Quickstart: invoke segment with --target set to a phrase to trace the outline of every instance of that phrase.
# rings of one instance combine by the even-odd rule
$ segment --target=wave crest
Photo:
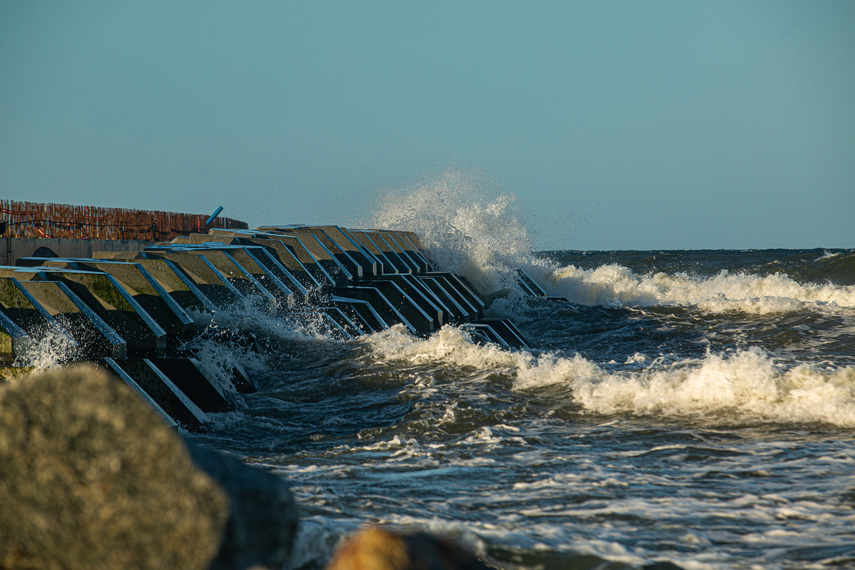
[[[806,308],[855,308],[855,287],[830,284],[800,284],[783,273],[761,276],[740,273],[732,274],[725,270],[710,278],[694,278],[684,273],[668,274],[637,275],[626,267],[611,264],[592,269],[582,269],[572,265],[555,270],[546,281],[549,294],[564,296],[572,302],[587,305],[655,306],[660,305],[692,305],[709,312],[741,311],[757,314],[768,314],[800,311]]]
[[[709,425],[730,425],[742,423],[827,424],[843,427],[855,427],[855,368],[845,367],[834,370],[822,370],[803,364],[788,370],[781,369],[768,354],[758,349],[743,350],[729,355],[709,355],[701,361],[684,361],[666,367],[654,360],[645,371],[608,371],[578,354],[571,357],[550,353],[509,352],[494,346],[474,344],[464,331],[449,325],[425,340],[410,335],[401,325],[391,329],[362,339],[371,349],[371,359],[377,363],[390,362],[410,368],[419,367],[426,373],[436,368],[450,366],[476,368],[478,378],[508,378],[508,388],[520,393],[556,385],[565,385],[571,389],[573,403],[581,407],[583,413],[650,415],[674,419],[684,419]]]
[[[767,354],[756,349],[739,352],[729,357],[710,355],[698,366],[652,371],[639,375],[621,376],[605,374],[599,378],[576,378],[571,380],[575,399],[587,410],[599,413],[659,414],[727,424],[756,421],[788,423],[824,423],[845,427],[855,426],[855,369],[846,367],[833,371],[822,371],[803,364],[786,371],[779,370]]]

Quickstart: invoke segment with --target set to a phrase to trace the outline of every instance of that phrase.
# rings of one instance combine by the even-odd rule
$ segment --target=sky
[[[143,2],[0,1],[0,198],[208,214],[222,204],[224,215],[258,225],[299,223],[351,225],[371,213],[383,191],[411,186],[450,170],[476,174],[486,195],[507,194],[538,249],[855,248],[855,3],[850,0],[584,1],[261,1],[245,2],[150,0]]]

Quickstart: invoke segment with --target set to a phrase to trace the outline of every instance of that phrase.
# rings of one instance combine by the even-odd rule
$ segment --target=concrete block
[[[15,277],[0,277],[0,309],[32,338],[37,341],[52,335],[58,335],[64,338],[66,343],[76,347],[77,343],[54,318],[22,285]]]
[[[423,275],[419,275],[418,280],[431,290],[438,299],[440,299],[449,310],[452,317],[451,322],[454,323],[464,322],[471,319],[478,318],[477,311],[462,299],[457,298],[446,288],[448,284],[445,280],[435,276]]]
[[[132,356],[160,356],[166,348],[166,332],[142,307],[124,287],[111,275],[99,272],[75,270],[58,267],[41,266],[34,268],[20,268],[14,272],[15,278],[20,280],[53,281],[62,282],[84,303],[114,330],[126,342],[128,353]]]
[[[412,273],[421,273],[421,265],[415,258],[410,256],[409,248],[405,248],[400,245],[392,232],[384,231],[378,231],[376,235],[396,254]]]
[[[129,359],[125,360],[117,360],[116,364],[124,370],[133,380],[142,389],[173,419],[183,427],[190,430],[199,430],[210,421],[207,415],[162,372],[149,359]]]
[[[205,297],[218,307],[223,307],[231,305],[243,298],[243,294],[208,260],[196,250],[180,249],[171,250],[168,246],[151,248],[144,253],[148,259],[164,259],[174,264],[196,287]]]
[[[177,342],[186,338],[194,324],[193,320],[141,263],[116,260],[75,259],[70,261],[69,268],[111,274],[122,286],[166,332],[171,342]],[[52,263],[62,263],[61,259]],[[48,262],[48,266],[53,264]]]
[[[146,404],[154,412],[169,426],[175,428],[179,425],[144,389],[125,371],[119,365],[113,358],[105,358],[99,361],[93,361],[93,365],[107,370],[116,376],[133,390]]]
[[[122,359],[127,357],[127,342],[64,283],[60,281],[45,281],[33,279],[19,282],[62,326],[76,340],[78,347],[78,355],[83,358],[107,358]],[[27,277],[38,277],[38,273],[30,273]]]
[[[521,269],[517,269],[515,270],[517,277],[517,284],[520,291],[526,295],[536,297],[547,297],[546,293],[526,272]]]
[[[334,290],[335,295],[359,299],[370,303],[373,308],[382,318],[385,323],[392,325],[399,323],[403,324],[414,334],[428,330],[432,330],[432,323],[427,315],[423,316],[424,322],[419,324],[428,324],[418,329],[398,307],[405,296],[401,293],[398,299],[398,303],[394,303],[389,299],[377,287],[369,286],[352,286]]]
[[[194,358],[153,358],[148,360],[164,374],[204,412],[209,413],[229,412],[235,409],[234,404],[226,398],[221,388],[216,382],[209,379],[204,370]]]
[[[332,243],[332,242],[321,233],[320,235],[300,229],[286,231],[283,235],[292,235],[299,239],[306,249],[310,251],[319,264],[325,269],[335,285],[342,286],[353,281],[355,276],[352,271],[358,267],[352,259],[347,260],[347,256],[341,254],[341,250],[333,244],[341,258],[328,248],[324,242]],[[326,238],[323,242],[319,236]],[[346,259],[346,263],[342,263],[342,259]]]
[[[339,264],[352,277],[349,279],[358,279],[374,273],[373,268],[366,258],[359,253],[356,248],[346,242],[341,245],[328,234],[327,230],[334,233],[338,233],[334,226],[319,227],[309,226],[305,226],[293,231],[297,234],[311,234],[317,239]],[[360,257],[358,262],[354,256]]]
[[[129,356],[155,356],[162,355],[166,348],[166,332],[143,308],[133,297],[112,275],[98,272],[58,269],[54,271],[46,271],[44,275],[46,279],[63,282],[86,304],[126,341]]]
[[[12,365],[16,359],[24,357],[32,345],[32,340],[26,332],[0,310],[0,362],[6,366]]]
[[[389,326],[369,301],[338,295],[330,295],[326,303],[337,307],[347,314],[351,319],[355,323],[365,332],[378,332],[389,328]]]
[[[388,274],[374,277],[364,284],[378,287],[382,291],[386,291],[387,283],[393,283],[417,306],[434,321],[434,328],[439,328],[450,320],[450,310],[442,304],[428,287],[411,274]],[[387,297],[394,297],[396,293],[388,293]]]
[[[447,290],[455,295],[458,302],[463,301],[474,309],[480,319],[486,307],[484,302],[467,280],[455,274],[446,272],[434,272],[427,275],[429,276],[443,278],[448,284]]]
[[[231,254],[228,250],[211,247],[199,247],[196,251],[206,259],[226,277],[244,297],[259,296],[270,310],[275,310],[279,307],[275,296],[256,279],[254,275],[245,269]]]
[[[513,348],[524,349],[528,349],[532,348],[531,344],[522,333],[510,320],[501,318],[491,318],[487,319],[479,319],[468,323],[471,325],[484,325],[490,327],[502,340],[502,344]]]
[[[421,268],[421,272],[428,272],[435,271],[433,264],[425,255],[422,248],[421,243],[416,236],[412,232],[402,231],[391,231],[390,233],[395,236],[397,242],[414,257],[418,259]]]
[[[316,228],[327,236],[342,250],[362,268],[362,272],[357,276],[361,278],[382,273],[382,270],[378,261],[374,256],[369,253],[351,237],[339,226],[320,226]]]

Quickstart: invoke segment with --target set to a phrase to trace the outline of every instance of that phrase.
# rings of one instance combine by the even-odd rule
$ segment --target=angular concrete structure
[[[151,408],[174,425],[193,430],[203,429],[212,414],[233,411],[236,395],[256,390],[237,365],[230,371],[208,369],[187,342],[205,334],[222,342],[235,342],[249,350],[266,350],[249,331],[209,328],[214,313],[235,307],[238,312],[249,298],[259,299],[269,318],[282,318],[309,331],[347,340],[402,324],[413,334],[427,335],[447,324],[463,326],[479,341],[496,343],[514,350],[530,347],[524,336],[508,319],[484,319],[485,302],[462,276],[437,271],[422,250],[420,241],[413,232],[321,226],[284,225],[262,227],[254,230],[214,228],[208,233],[193,233],[139,250],[98,252],[89,257],[32,257],[19,259],[17,267],[0,267],[0,360],[23,363],[44,330],[65,337],[76,349],[74,358],[94,361],[113,371],[144,398]],[[519,293],[544,298],[546,294],[527,274],[518,272]]]

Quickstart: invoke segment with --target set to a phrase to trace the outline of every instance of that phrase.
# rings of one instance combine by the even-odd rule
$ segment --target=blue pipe
[[[205,224],[206,227],[210,226],[219,214],[223,209],[223,207],[219,206],[214,212],[207,220]]]

